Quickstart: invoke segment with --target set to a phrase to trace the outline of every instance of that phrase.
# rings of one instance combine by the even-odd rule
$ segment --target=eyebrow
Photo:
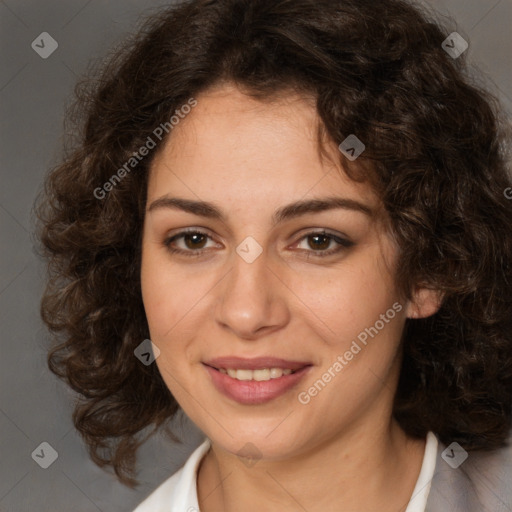
[[[304,215],[312,213],[317,213],[337,209],[342,209],[360,212],[372,218],[374,213],[370,207],[360,202],[353,199],[338,197],[327,197],[318,199],[304,200],[297,201],[284,206],[275,211],[272,217],[272,221],[273,225]],[[226,222],[226,217],[216,205],[210,202],[192,200],[174,197],[164,196],[152,202],[146,211],[151,212],[160,209],[175,209],[207,218]]]

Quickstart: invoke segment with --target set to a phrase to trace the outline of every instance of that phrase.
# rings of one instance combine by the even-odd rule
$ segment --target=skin
[[[379,200],[367,184],[352,182],[343,172],[336,143],[327,144],[328,158],[320,158],[316,137],[318,116],[311,100],[289,92],[264,103],[250,98],[228,83],[197,96],[198,105],[176,126],[162,150],[153,159],[149,180],[142,246],[142,293],[152,341],[162,351],[156,362],[164,381],[185,412],[213,443],[199,468],[197,487],[201,512],[281,510],[339,511],[341,502],[350,512],[405,510],[420,470],[426,442],[407,437],[391,415],[400,367],[400,339],[406,318],[432,315],[439,305],[433,292],[417,288],[411,301],[402,300],[393,281],[399,251],[384,224],[385,216]],[[263,405],[241,405],[216,391],[201,361],[228,355],[243,357],[271,356],[310,362],[314,366],[298,387]],[[297,394],[313,385],[351,345],[352,341],[398,301],[403,308],[306,406],[298,401]],[[344,207],[306,214],[272,225],[272,215],[277,209],[294,201],[335,196],[357,201],[372,210],[372,215]],[[224,222],[174,208],[150,208],[154,201],[165,196],[212,202],[225,214]],[[201,240],[176,239],[172,246],[190,252],[204,250],[198,257],[171,253],[164,240],[187,228],[198,228],[209,236]],[[237,254],[236,247],[250,235],[264,251],[250,264]],[[323,230],[354,242],[352,247],[339,246],[334,240],[314,239],[305,235]],[[262,456],[252,465],[236,453],[250,441]],[[337,253],[322,258],[318,253],[338,249]]]

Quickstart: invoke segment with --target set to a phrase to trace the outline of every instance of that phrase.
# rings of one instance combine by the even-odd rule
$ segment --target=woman
[[[181,470],[161,485],[136,511],[330,510],[371,511],[495,510],[511,504],[511,489],[500,476],[484,487],[473,476],[498,460],[503,476],[510,461],[505,450],[512,417],[512,325],[511,320],[512,206],[505,193],[508,187],[504,138],[493,97],[471,84],[464,72],[462,41],[404,1],[306,0],[192,0],[161,12],[106,66],[99,82],[82,97],[84,132],[74,152],[50,174],[40,208],[42,241],[50,260],[51,276],[42,304],[43,319],[60,340],[49,353],[49,367],[84,398],[75,406],[74,421],[96,463],[112,465],[121,481],[132,486],[137,447],[144,441],[138,434],[148,426],[158,429],[182,409],[207,437]]]

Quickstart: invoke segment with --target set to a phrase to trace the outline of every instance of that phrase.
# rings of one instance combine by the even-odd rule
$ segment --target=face
[[[153,161],[149,179],[142,249],[142,294],[152,341],[161,351],[156,363],[167,386],[188,416],[215,444],[234,454],[250,441],[265,458],[279,458],[301,453],[344,433],[366,431],[389,421],[399,367],[399,342],[409,307],[401,301],[393,280],[398,250],[381,221],[386,217],[368,184],[355,183],[345,176],[333,143],[330,159],[320,157],[316,140],[317,115],[312,101],[292,95],[265,104],[252,99],[226,84],[197,97],[197,105],[174,129],[166,144]]]

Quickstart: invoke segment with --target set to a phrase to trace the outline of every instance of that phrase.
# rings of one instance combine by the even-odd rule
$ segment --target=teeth
[[[270,371],[270,377],[273,378],[278,378],[282,376],[285,370],[283,370],[279,368],[271,368]],[[288,371],[291,373],[291,370]]]
[[[270,380],[271,376],[271,372],[270,369],[261,369],[259,370],[254,370],[252,371],[253,375],[253,379],[256,381],[265,381]]]
[[[235,378],[238,380],[251,380],[253,376],[252,373],[254,373],[250,370],[242,369],[237,369]]]
[[[218,370],[224,374],[228,375],[232,378],[243,381],[253,380],[258,381],[265,381],[282,377],[284,375],[288,375],[292,373],[292,369],[272,368],[268,368],[255,370],[245,369],[224,369],[222,368]]]

